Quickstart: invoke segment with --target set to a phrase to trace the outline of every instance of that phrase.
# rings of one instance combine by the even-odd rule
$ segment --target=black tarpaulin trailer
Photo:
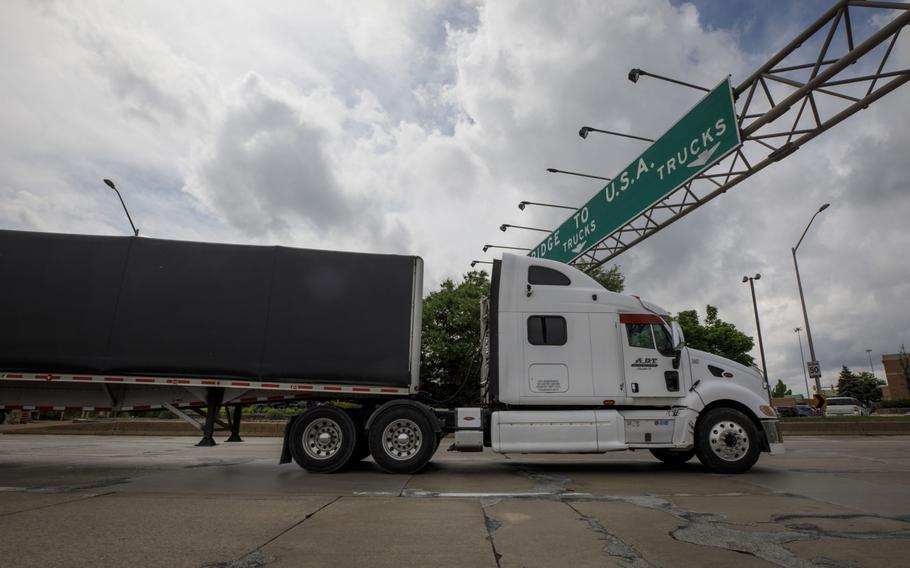
[[[72,235],[0,230],[0,407],[113,409],[118,410],[205,406],[207,387],[224,388],[224,403],[308,397],[312,394],[406,395],[416,391],[419,372],[422,266],[420,257],[311,250],[294,248],[187,242],[145,238]]]

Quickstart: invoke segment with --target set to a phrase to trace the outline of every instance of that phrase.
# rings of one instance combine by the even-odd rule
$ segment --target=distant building
[[[903,400],[910,399],[910,388],[908,388],[907,368],[910,367],[910,355],[903,353],[898,354],[886,354],[882,356],[882,363],[886,375],[887,385],[883,390],[883,396],[885,400]]]

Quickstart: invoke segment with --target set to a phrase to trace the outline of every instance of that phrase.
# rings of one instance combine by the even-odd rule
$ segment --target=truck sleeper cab
[[[679,326],[666,324],[666,311],[636,297],[609,292],[586,274],[568,265],[536,258],[507,254],[494,263],[489,310],[489,348],[484,353],[488,396],[477,408],[433,409],[415,399],[395,400],[371,409],[349,412],[324,406],[288,423],[283,462],[293,456],[300,465],[312,471],[333,471],[370,453],[382,468],[392,472],[416,472],[428,462],[443,435],[455,432],[454,451],[480,451],[484,446],[501,453],[597,453],[620,450],[647,449],[661,461],[680,464],[696,456],[711,472],[740,473],[752,467],[762,451],[780,454],[784,450],[775,411],[767,404],[761,375],[755,370],[718,356],[685,347]],[[341,451],[345,437],[353,442]]]

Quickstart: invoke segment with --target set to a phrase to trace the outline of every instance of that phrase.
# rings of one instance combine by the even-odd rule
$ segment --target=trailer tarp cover
[[[0,312],[5,324],[0,327],[0,371],[20,371],[261,379],[408,386],[411,379],[411,336],[415,296],[417,257],[350,253],[272,247],[195,243],[144,238],[67,235],[0,230]]]

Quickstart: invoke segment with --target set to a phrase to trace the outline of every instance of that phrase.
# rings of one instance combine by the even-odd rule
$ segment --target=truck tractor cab
[[[490,447],[499,452],[599,452],[623,449],[649,449],[662,461],[682,462],[696,455],[709,469],[721,472],[742,472],[753,466],[761,451],[783,451],[776,413],[768,404],[760,372],[729,360],[685,347],[682,331],[663,308],[633,296],[613,293],[585,273],[562,263],[508,253],[494,264],[490,313]]]

